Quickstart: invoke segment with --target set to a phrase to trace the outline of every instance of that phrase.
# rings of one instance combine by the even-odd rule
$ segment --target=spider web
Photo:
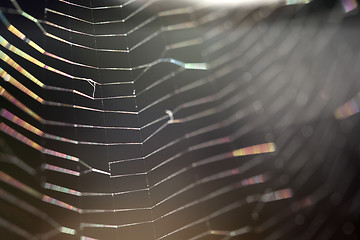
[[[6,239],[320,239],[358,239],[359,183],[358,171],[359,141],[358,137],[359,87],[358,79],[360,58],[356,32],[357,6],[356,1],[311,1],[281,1],[270,4],[228,6],[201,2],[145,1],[67,1],[63,0],[41,1],[35,6],[28,2],[12,0],[1,4],[0,94],[2,98],[1,108],[0,231]]]

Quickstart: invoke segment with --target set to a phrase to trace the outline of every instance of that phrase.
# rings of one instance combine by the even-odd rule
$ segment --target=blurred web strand
[[[61,225],[55,221],[55,220],[51,218],[44,212],[33,206],[27,202],[13,195],[5,190],[1,188],[0,189],[0,198],[1,198],[12,204],[17,206],[22,209],[44,220],[49,224],[55,228],[59,227]]]
[[[7,229],[12,232],[21,237],[25,239],[33,239],[33,235],[32,235],[28,232],[23,229],[12,223],[0,216],[0,226],[3,228]]]
[[[24,171],[29,174],[33,176],[37,175],[36,174],[36,170],[30,166],[22,160],[17,157],[13,155],[2,153],[0,151],[0,162],[4,162],[13,164],[17,166]]]

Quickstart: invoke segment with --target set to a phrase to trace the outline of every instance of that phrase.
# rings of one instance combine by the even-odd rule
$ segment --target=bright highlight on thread
[[[185,69],[190,69],[203,70],[207,70],[208,68],[207,64],[205,63],[185,63]]]
[[[58,206],[72,211],[79,212],[80,212],[80,209],[77,208],[71,205],[64,202],[58,200],[49,196],[45,195],[42,196],[42,201]]]
[[[98,239],[85,236],[81,236],[80,240],[98,240]]]
[[[79,172],[72,170],[68,169],[53,165],[49,164],[43,164],[41,169],[48,170],[61,173],[75,176],[80,176],[80,172]]]
[[[343,0],[341,1],[345,12],[347,13],[352,11],[358,8],[358,4],[356,0]]]
[[[64,187],[57,185],[46,182],[47,183],[44,183],[43,187],[46,189],[48,189],[59,192],[66,193],[71,195],[80,196],[81,194],[80,192],[75,190]]]
[[[252,155],[266,153],[274,152],[276,149],[275,144],[273,143],[263,143],[265,144],[256,145],[249,147],[243,148],[233,151],[233,155],[234,157],[241,156]]]
[[[336,119],[344,119],[352,116],[359,112],[360,107],[360,93],[357,94],[357,95],[350,100],[345,103],[340,107],[335,110],[334,115]]]
[[[76,230],[71,228],[61,226],[60,228],[59,226],[59,231],[63,233],[71,235],[75,235],[76,234]]]
[[[285,189],[284,189],[268,193],[265,194],[261,196],[261,201],[264,202],[269,202],[279,200],[287,199],[292,197],[293,195],[293,193],[291,189],[289,188]]]

